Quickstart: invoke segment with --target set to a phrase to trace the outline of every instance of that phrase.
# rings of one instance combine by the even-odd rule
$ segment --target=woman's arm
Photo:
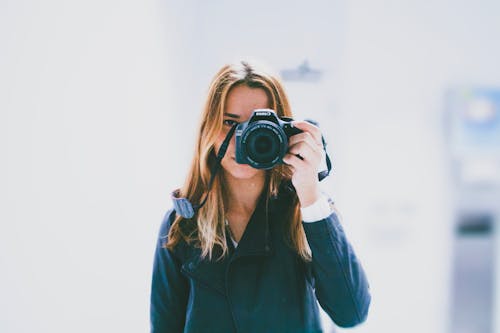
[[[184,328],[186,306],[189,292],[188,284],[186,279],[181,273],[181,264],[171,251],[161,246],[168,241],[166,236],[175,217],[175,213],[171,210],[165,216],[161,225],[158,239],[155,250],[152,277],[150,312],[151,333],[159,333],[182,332]]]
[[[315,282],[315,294],[321,306],[338,326],[345,327],[351,327],[363,322],[367,316],[371,298],[367,279],[363,269],[345,235],[336,213],[332,212],[327,218],[311,223],[302,222],[312,254],[312,271]]]
[[[317,173],[323,152],[322,136],[319,128],[310,123],[302,121],[296,121],[292,124],[304,132],[291,136],[289,143],[289,150],[283,159],[293,172],[292,179],[301,207],[303,215],[303,225],[312,254],[312,270],[315,281],[315,292],[319,303],[337,325],[344,327],[349,327],[359,324],[366,319],[371,298],[365,273],[345,235],[336,213],[329,214],[327,203],[321,204],[322,201]],[[315,211],[326,205],[327,214],[316,215]],[[310,220],[304,219],[306,210],[310,216],[318,216]],[[312,212],[308,210],[313,207]]]

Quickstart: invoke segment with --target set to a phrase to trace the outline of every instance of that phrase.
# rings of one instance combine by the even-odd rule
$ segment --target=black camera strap
[[[221,162],[227,150],[230,141],[235,131],[238,124],[236,122],[231,128],[225,138],[217,154],[215,163],[211,168],[211,177],[208,185],[207,190],[204,195],[203,199],[200,204],[194,205],[186,198],[179,198],[179,190],[174,191],[172,194],[172,198],[175,210],[177,214],[185,218],[192,218],[197,210],[198,210],[205,204],[214,181],[217,173],[220,168]]]
[[[196,210],[200,208],[205,204],[214,181],[217,173],[220,168],[222,160],[226,152],[230,141],[233,135],[238,124],[236,122],[231,128],[223,142],[217,154],[215,163],[211,169],[211,177],[204,198],[200,204],[194,206]]]
[[[321,140],[322,140],[323,149],[325,153],[325,155],[327,170],[324,170],[318,173],[318,177],[319,181],[321,181],[327,177],[330,173],[332,168],[331,163],[331,161],[327,152],[326,146],[327,144],[322,134]]]
[[[235,131],[238,124],[234,124],[226,136],[217,154],[215,163],[211,168],[211,177],[206,191],[203,198],[200,203],[194,205],[186,198],[179,197],[180,193],[179,189],[173,191],[171,196],[176,213],[184,218],[190,219],[194,216],[196,211],[198,211],[206,202],[217,173],[220,168],[222,160],[227,150],[230,141]],[[321,171],[318,175],[319,182],[328,176],[331,170],[331,162],[328,154],[326,150],[326,142],[322,135],[322,142],[326,157],[327,170]]]

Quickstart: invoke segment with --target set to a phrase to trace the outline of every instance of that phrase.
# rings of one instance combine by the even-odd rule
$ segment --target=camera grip
[[[284,131],[288,138],[292,136],[304,132],[298,128],[293,126],[290,124],[286,124],[283,129],[284,129]]]

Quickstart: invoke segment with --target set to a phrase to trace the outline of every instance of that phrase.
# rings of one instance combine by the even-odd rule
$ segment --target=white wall
[[[175,44],[178,37],[171,33],[171,19],[165,4],[155,1],[94,1],[70,2],[54,1],[2,1],[0,5],[0,160],[0,332],[145,332],[149,326],[149,291],[153,249],[159,224],[169,203],[168,190],[175,182],[168,177],[182,174],[169,165],[174,159],[171,143],[179,132],[169,111],[175,100],[170,74],[171,70],[169,46]]]
[[[305,58],[326,74],[319,85],[286,82],[296,114],[319,119],[329,140],[336,174],[325,184],[342,212],[347,231],[367,271],[374,297],[369,320],[351,332],[445,332],[447,325],[451,224],[449,183],[441,121],[445,89],[454,84],[499,85],[500,34],[499,3],[492,1],[349,1],[301,3],[255,1],[241,6],[229,1],[204,2],[144,1],[37,2],[27,1],[3,1],[0,6],[0,332],[62,332],[147,331],[151,261],[156,232],[165,210],[170,207],[168,191],[181,184],[191,153],[195,124],[210,78],[221,64],[243,55],[259,58],[280,69],[296,66]]]
[[[497,19],[500,3],[491,1],[468,2],[464,1],[355,1],[349,2],[346,43],[341,65],[340,102],[345,124],[342,136],[346,141],[341,158],[345,166],[344,173],[338,177],[342,183],[345,215],[356,230],[357,241],[370,277],[374,299],[369,321],[356,332],[446,332],[448,328],[448,296],[450,285],[450,243],[453,230],[450,212],[454,195],[449,189],[450,171],[444,145],[442,116],[445,90],[454,85],[485,85],[498,86],[500,82],[500,69],[497,64],[500,54],[500,23]]]

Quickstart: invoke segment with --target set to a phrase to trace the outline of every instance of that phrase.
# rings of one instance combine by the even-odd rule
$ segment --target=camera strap
[[[332,168],[331,163],[326,147],[326,142],[323,136],[323,134],[321,138],[322,141],[323,149],[325,153],[325,155],[327,170],[324,170],[318,173],[318,177],[319,181],[321,181],[327,177],[330,173]]]
[[[235,131],[238,124],[236,122],[231,128],[225,138],[217,154],[215,163],[211,168],[211,177],[208,185],[207,190],[204,195],[203,199],[200,204],[194,205],[186,198],[179,198],[180,192],[178,189],[172,192],[172,199],[175,211],[179,215],[185,218],[192,218],[197,210],[198,210],[205,204],[214,181],[217,173],[220,168],[221,162],[227,150],[230,141]]]
[[[229,131],[224,140],[217,154],[215,163],[211,168],[211,177],[206,191],[203,198],[199,204],[194,205],[187,199],[189,198],[180,197],[180,190],[178,189],[172,192],[171,196],[176,213],[184,218],[188,219],[192,218],[195,214],[206,202],[217,173],[220,168],[222,160],[227,150],[230,141],[235,131],[238,124],[234,124]],[[319,182],[328,176],[331,170],[331,162],[326,149],[326,141],[322,135],[322,142],[326,157],[327,170],[321,171],[318,175]]]

